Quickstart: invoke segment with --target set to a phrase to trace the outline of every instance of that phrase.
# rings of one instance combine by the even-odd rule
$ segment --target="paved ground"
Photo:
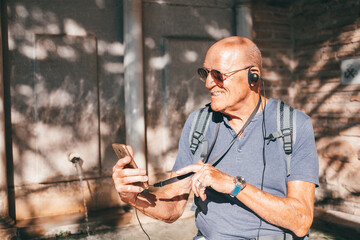
[[[149,223],[142,225],[152,240],[191,240],[194,235],[196,234],[197,230],[194,224],[194,217],[189,217],[184,219],[180,219],[174,223],[170,224],[161,222]],[[148,239],[147,237],[141,229],[139,225],[132,226],[109,231],[107,230],[102,232],[100,231],[95,234],[92,233],[90,236],[82,235],[64,236],[57,239],[64,239],[73,240],[77,239],[96,240],[144,240]],[[315,222],[311,231],[310,240],[360,240],[360,232],[352,231],[322,222]]]
[[[128,208],[127,210],[121,209],[111,209],[101,211],[97,213],[93,212],[89,213],[88,221],[84,221],[84,213],[78,213],[70,215],[56,216],[27,221],[18,222],[16,228],[17,236],[16,240],[29,239],[64,239],[73,240],[77,239],[96,240],[144,240],[149,239],[141,229],[136,218],[134,209]],[[314,222],[311,229],[310,240],[360,240],[360,217],[353,215],[327,210],[316,209]],[[188,204],[182,218],[171,224],[168,224],[148,217],[141,213],[139,213],[140,220],[145,230],[149,235],[151,240],[190,240],[196,235],[197,231],[194,221],[194,212],[190,210],[192,204]],[[37,236],[48,236],[40,238]],[[84,234],[77,234],[80,232]]]
[[[143,227],[149,236],[151,240],[162,240],[191,239],[196,234],[197,230],[195,226],[193,218],[188,218],[186,219],[180,219],[174,223],[170,224],[160,222],[144,224]],[[122,228],[114,230],[101,232],[97,232],[95,236],[76,236],[65,238],[71,240],[76,239],[99,240],[114,240],[112,239],[121,240],[144,240],[148,239],[144,232],[141,229],[139,225],[135,226],[131,226],[126,228]]]

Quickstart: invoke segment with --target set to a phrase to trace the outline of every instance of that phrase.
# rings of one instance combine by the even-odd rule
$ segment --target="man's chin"
[[[221,105],[214,102],[211,102],[211,107],[213,111],[220,112],[224,109],[224,106]]]

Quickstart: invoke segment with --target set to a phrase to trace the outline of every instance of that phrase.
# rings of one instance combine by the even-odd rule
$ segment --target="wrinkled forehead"
[[[221,69],[232,68],[232,66],[241,67],[246,65],[245,60],[246,60],[245,55],[244,47],[234,45],[226,44],[217,45],[213,45],[208,51],[205,58],[204,63],[204,67],[216,69]]]

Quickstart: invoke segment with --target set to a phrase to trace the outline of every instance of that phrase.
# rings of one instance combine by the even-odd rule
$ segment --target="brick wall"
[[[313,122],[320,162],[320,180],[321,184],[316,196],[318,206],[322,206],[326,208],[342,211],[360,216],[360,173],[360,163],[359,159],[360,149],[360,85],[342,85],[340,66],[342,60],[353,58],[360,58],[360,0],[336,1],[313,1],[303,0],[295,3],[292,7],[294,46],[294,59],[297,63],[294,73],[294,97],[296,105],[310,115]]]
[[[292,80],[293,62],[293,50],[291,15],[288,7],[284,7],[270,6],[262,1],[256,1],[253,5],[252,9],[257,9],[252,11],[254,28],[252,33],[254,42],[258,45],[262,53],[263,59],[263,67],[262,75],[265,80],[266,95],[277,99],[281,97],[284,101],[289,102],[288,88],[290,85]]]
[[[336,210],[360,216],[360,85],[342,85],[340,66],[342,60],[353,58],[360,58],[360,0],[339,1],[335,0],[301,0],[282,6],[270,5],[268,1],[253,1],[253,8],[254,30],[253,34],[254,40],[262,50],[264,59],[263,76],[266,81],[267,95],[274,98],[281,98],[307,113],[312,118],[320,162],[320,186],[316,192],[316,205],[328,209]]]

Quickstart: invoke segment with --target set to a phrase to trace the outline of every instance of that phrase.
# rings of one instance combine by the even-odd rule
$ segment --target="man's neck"
[[[239,104],[239,107],[237,111],[232,114],[226,115],[232,128],[237,132],[241,129],[252,113],[256,107],[259,101],[259,95],[255,94],[257,95],[252,96],[248,101],[244,101]],[[261,97],[261,101],[263,104],[260,104],[260,106],[257,112],[261,112],[263,109],[264,103],[268,100],[267,99],[263,97]]]

